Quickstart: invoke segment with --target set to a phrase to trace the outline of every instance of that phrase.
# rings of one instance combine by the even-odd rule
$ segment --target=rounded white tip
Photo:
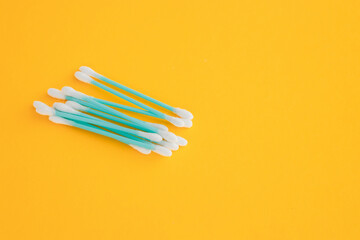
[[[152,123],[148,122],[145,122],[148,124],[159,129],[159,130],[168,131],[168,129],[165,125],[161,124]]]
[[[77,91],[71,87],[67,86],[66,86],[64,87],[63,87],[61,91],[62,91],[62,92],[65,96],[69,96],[77,98],[81,98],[80,99],[85,96],[88,96],[82,93]]]
[[[193,119],[193,114],[190,112],[184,109],[178,108],[176,108],[172,111],[180,117],[184,119],[191,119],[189,120]]]
[[[50,107],[44,103],[43,103],[39,101],[35,101],[34,100],[33,105],[36,109],[36,112],[40,114],[41,115],[51,116],[55,114],[55,113],[54,109]]]
[[[50,96],[57,99],[65,100],[65,95],[61,92],[62,91],[54,88],[49,88],[47,92],[49,96]]]
[[[185,146],[189,143],[188,142],[186,139],[179,136],[177,136],[177,142],[176,143],[180,146]]]
[[[174,151],[179,149],[179,145],[175,144],[177,143],[165,141],[161,141],[160,143],[159,141],[159,144],[169,149],[169,150],[173,150]]]
[[[185,123],[184,127],[189,128],[191,128],[193,125],[192,120],[188,119],[183,119],[184,123]]]
[[[81,66],[79,69],[80,71],[90,76],[96,77],[97,73],[92,69],[89,67],[85,66]]]
[[[80,113],[78,111],[63,103],[57,102],[56,101],[53,105],[53,109],[54,108],[59,111],[75,114],[76,114]]]
[[[147,154],[146,155],[151,153],[151,150],[140,147],[132,144],[129,144],[129,146],[133,148],[143,154]]]
[[[141,131],[138,131],[139,136],[140,136],[147,139],[152,141],[154,142],[158,142],[162,141],[162,137],[158,134],[154,133],[149,133]]]
[[[85,111],[89,108],[87,107],[86,107],[76,102],[72,101],[66,101],[65,104],[66,105],[76,110],[81,111]]]
[[[168,116],[167,115],[165,119],[167,120],[174,125],[178,127],[184,127],[185,124],[183,120],[180,118]]]
[[[84,73],[79,71],[76,71],[78,72],[74,72],[76,73],[74,74],[77,79],[83,82],[88,83],[90,83],[94,80],[91,77]]]
[[[171,150],[168,149],[162,146],[156,145],[154,149],[152,150],[155,152],[163,156],[170,157],[172,154]]]
[[[160,130],[159,132],[158,130],[158,134],[166,140],[170,142],[174,142],[174,144],[177,140],[177,136],[171,132],[168,131],[164,131]]]
[[[51,121],[58,124],[68,125],[71,126],[71,121],[68,120],[64,118],[56,116],[50,116],[49,119]]]
[[[36,109],[40,107],[46,105],[44,106],[48,106],[46,104],[40,101],[35,101],[34,100],[33,105]]]

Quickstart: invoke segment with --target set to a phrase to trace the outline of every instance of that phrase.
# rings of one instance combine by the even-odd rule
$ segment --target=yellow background
[[[44,239],[48,240],[65,239],[175,239],[360,239],[360,111],[360,1],[337,1],[221,1],[157,1],[90,1],[0,0],[1,131],[0,180],[0,239]],[[116,101],[113,96],[74,79],[73,74],[81,65],[87,65],[117,81],[172,105],[191,110],[195,116],[193,129],[171,129],[189,140],[189,145],[180,149],[169,159],[154,154],[145,156],[115,141],[76,129],[53,124],[45,117],[35,114],[31,101],[40,100],[50,104],[55,101],[46,95],[47,88],[69,85],[88,94]]]

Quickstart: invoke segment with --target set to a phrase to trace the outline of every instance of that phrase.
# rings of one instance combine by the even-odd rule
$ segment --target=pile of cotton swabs
[[[178,127],[191,127],[193,115],[189,111],[182,109],[173,107],[159,101],[127,87],[101,75],[90,68],[82,66],[79,71],[75,73],[75,77],[80,81],[91,84],[115,95],[139,107],[137,108],[104,100],[90,96],[75,90],[70,87],[64,87],[60,90],[52,88],[48,89],[48,94],[52,97],[57,99],[66,100],[66,103],[55,102],[52,108],[39,101],[34,101],[33,105],[36,109],[36,113],[49,116],[49,120],[55,123],[67,125],[82,129],[115,139],[131,147],[144,154],[148,154],[152,151],[164,156],[171,156],[172,152],[187,144],[187,140],[170,132],[165,125],[140,120],[123,113],[124,110],[156,118],[165,120]],[[112,86],[120,89],[137,96],[172,112],[180,117],[172,117],[103,84],[100,81],[104,82]]]

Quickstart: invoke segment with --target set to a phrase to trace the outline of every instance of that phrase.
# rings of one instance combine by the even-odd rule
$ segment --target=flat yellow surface
[[[268,239],[281,240],[328,239],[351,240],[360,239],[360,4],[358,0],[335,1],[222,1],[122,1],[86,1],[82,0],[50,1],[40,0],[10,1],[0,0],[1,131],[0,172],[0,239],[4,240],[139,239],[169,240],[212,239]],[[153,154],[145,156],[116,141],[69,127],[54,124],[34,112],[31,101],[40,100],[50,104],[55,101],[45,94],[48,88],[69,85],[90,95],[117,101],[116,97],[76,80],[72,75],[81,65],[86,65],[111,78],[169,104],[191,110],[195,116],[193,129],[171,128],[175,133],[188,139],[189,145],[174,153],[170,159]]]

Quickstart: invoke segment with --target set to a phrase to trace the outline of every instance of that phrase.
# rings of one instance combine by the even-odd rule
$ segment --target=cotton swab
[[[131,139],[124,137],[118,135],[101,129],[96,127],[93,127],[87,124],[82,124],[78,122],[63,118],[64,117],[55,116],[56,110],[39,101],[34,101],[33,105],[38,113],[42,115],[48,115],[50,120],[56,123],[73,126],[79,128],[92,132],[112,138],[129,145],[142,153],[147,154],[149,149],[163,156],[171,156],[172,152],[168,149],[164,147],[154,144],[147,142],[142,142]]]
[[[79,121],[92,124],[103,127],[109,129],[114,129],[132,134],[136,136],[148,139],[155,142],[159,142],[163,139],[162,138],[161,136],[155,133],[150,133],[137,130],[135,130],[117,125],[98,118],[94,117],[91,116],[73,109],[70,107],[62,103],[54,103],[54,108],[59,111],[55,111],[55,115],[58,116],[72,120]]]
[[[152,151],[151,150],[163,156],[170,157],[173,153],[168,149],[164,147],[157,145],[149,143],[144,143],[133,140],[128,138],[122,137],[116,134],[102,130],[98,128],[91,127],[87,125],[83,124],[73,121],[60,117],[56,116],[51,116],[50,115],[49,120],[55,123],[60,124],[71,126],[92,132],[105,136],[112,138],[128,145],[135,149],[144,154],[148,154]]]
[[[175,151],[179,149],[179,145],[173,142],[169,142],[165,140],[161,140],[163,141],[157,142],[155,143],[158,144],[167,148],[170,150]],[[145,141],[146,143],[146,140],[142,139],[130,134],[124,132],[118,131],[115,130],[114,132],[126,137],[129,138],[133,139],[137,141]]]
[[[159,117],[147,111],[137,108],[121,104],[116,103],[109,101],[93,97],[92,96],[93,100],[94,100],[105,105],[128,111],[145,115],[158,118]],[[66,98],[66,97],[60,90],[53,88],[49,88],[48,90],[48,94],[53,97],[59,99],[65,100]]]
[[[72,100],[74,98],[82,100],[91,104],[91,107],[104,112],[117,116],[140,125],[142,125],[152,131],[156,131],[157,129],[151,126],[146,124],[146,122],[140,120],[133,117],[131,117],[123,113],[113,109],[103,104],[99,103],[92,99],[92,97],[86,95],[78,91],[77,91],[70,87],[64,87],[62,88],[62,92],[67,98],[65,99]],[[69,99],[68,97],[73,97]]]
[[[65,100],[66,99],[71,100],[72,104],[71,107],[72,107],[77,110],[81,111],[81,109],[91,109],[90,107],[84,108],[86,107],[82,104],[89,104],[85,101],[79,99],[67,96],[60,90],[53,88],[49,88],[48,90],[48,94],[53,98]],[[175,136],[175,141],[172,136],[169,137],[173,140],[169,140],[172,142],[176,142],[179,146],[186,146],[187,144],[187,140],[179,136]],[[159,130],[168,131],[167,127],[161,124],[149,123],[148,121],[147,124],[151,125],[154,127],[158,128]],[[168,139],[170,138],[163,135],[163,138]],[[86,106],[93,106],[90,104]],[[75,106],[74,103],[78,103]]]
[[[128,126],[140,129],[145,131],[148,130],[140,125],[134,123],[106,113],[90,108],[92,107],[85,106],[87,102],[82,102],[82,104],[79,103],[74,101],[66,101],[65,104],[74,109],[80,111],[84,112],[101,117],[120,123]],[[159,129],[159,130],[168,131],[167,127],[161,124],[158,124],[146,122],[148,124]]]
[[[96,110],[86,106],[85,107],[86,103],[82,103],[85,105],[80,105],[79,103],[72,101],[67,101],[65,104],[70,107],[78,111],[84,112],[87,113],[100,117],[105,118],[109,120],[114,121],[121,124],[138,129],[145,131],[150,131],[145,127],[143,127],[143,126],[129,121],[112,115]]]
[[[178,127],[182,127],[185,125],[182,119],[180,118],[172,117],[156,110],[144,104],[113,89],[108,87],[107,86],[96,81],[83,72],[76,72],[75,75],[76,78],[81,81],[92,84],[119,97],[147,110],[152,113],[158,116],[159,118],[164,119],[168,121],[174,125]]]
[[[81,68],[80,66],[80,71],[87,74],[88,75],[103,81],[112,85],[128,92],[144,99],[164,108],[173,112],[180,117],[184,119],[193,119],[193,117],[192,113],[186,110],[180,108],[176,108],[161,102],[157,100],[139,92],[127,87],[104,76],[96,72],[92,69],[88,67],[84,66],[82,66]]]
[[[73,108],[74,109],[79,111],[83,111],[90,114],[96,115],[102,117],[107,118],[116,122],[119,122],[120,118],[106,114],[96,110],[94,110],[88,107],[86,107],[76,102],[72,101],[66,101],[65,104],[66,105]],[[176,135],[176,140],[175,142],[171,141],[164,141],[164,140],[158,143],[159,144],[169,148],[171,150],[177,150],[179,145],[184,147],[187,143],[187,142],[184,138],[177,136]],[[151,124],[155,127],[156,127],[160,128],[158,129],[164,131],[168,131],[167,127],[161,124],[149,123],[147,124]]]
[[[146,128],[150,131],[156,133],[160,135],[165,139],[172,142],[176,142],[176,135],[170,132],[161,130],[159,128],[149,125],[148,122],[142,121],[138,119],[129,116],[113,109],[95,101],[90,97],[82,93],[77,91],[70,87],[64,87],[62,88],[62,92],[66,97],[67,100],[69,97],[73,97],[69,99],[72,99],[76,98],[82,100],[91,104],[91,108],[94,108],[100,111],[105,112],[109,114],[114,115],[118,117],[123,118],[129,121],[131,121],[141,126]]]
[[[105,100],[96,98],[93,99],[97,101],[97,102],[113,107],[129,111],[145,115],[153,117],[158,118],[158,116],[151,113],[147,111],[142,110],[137,108],[132,107],[121,104],[120,104]],[[184,126],[182,127],[191,128],[193,124],[191,119],[182,119],[183,123],[184,121]]]

